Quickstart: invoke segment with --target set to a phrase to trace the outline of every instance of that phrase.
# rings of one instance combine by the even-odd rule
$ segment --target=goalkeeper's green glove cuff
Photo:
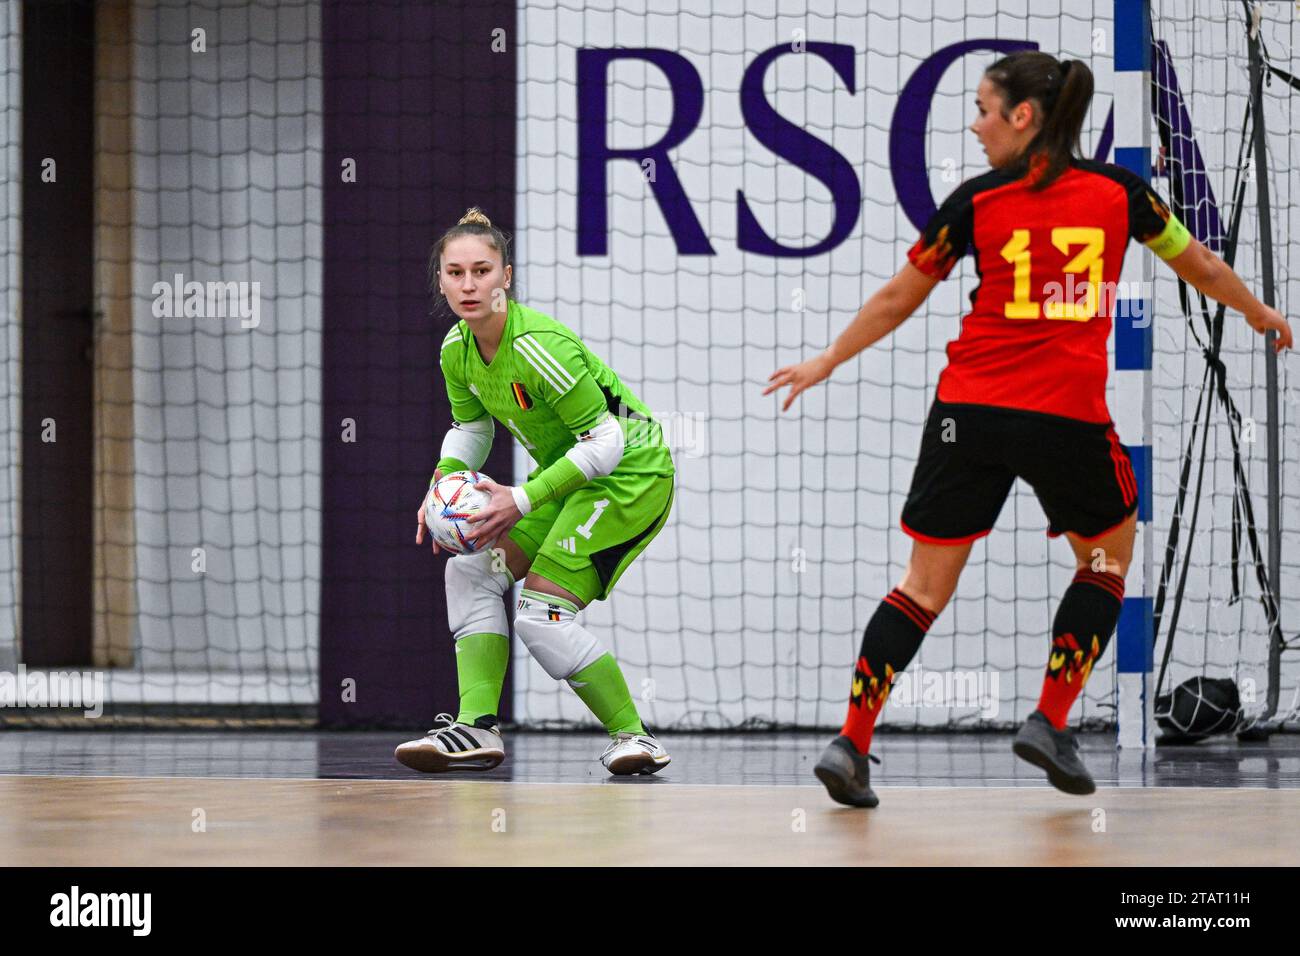
[[[452,472],[471,470],[466,463],[455,458],[450,457],[446,457],[439,460],[436,466],[436,470],[441,472],[444,476]],[[431,485],[435,479],[431,478]]]
[[[520,490],[525,500],[521,502],[520,495],[515,495],[516,503],[522,513],[526,514],[558,498],[563,497],[585,484],[589,479],[575,463],[567,457],[562,457],[522,485]]]

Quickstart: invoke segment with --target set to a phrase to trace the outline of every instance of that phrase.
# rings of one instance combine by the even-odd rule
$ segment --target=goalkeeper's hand
[[[418,513],[418,520],[417,535],[415,543],[419,545],[423,543],[424,537],[428,530],[426,520],[426,510],[425,503],[427,499],[427,490],[426,495],[422,498]],[[429,536],[433,554],[438,554],[441,550],[433,535],[429,532]],[[436,469],[433,478],[434,484],[443,477],[441,469]]]
[[[474,489],[490,493],[491,500],[487,506],[466,520],[474,527],[472,531],[466,535],[467,540],[474,542],[476,551],[491,546],[504,535],[523,517],[515,501],[511,486],[501,485],[486,477],[484,477],[474,485]]]

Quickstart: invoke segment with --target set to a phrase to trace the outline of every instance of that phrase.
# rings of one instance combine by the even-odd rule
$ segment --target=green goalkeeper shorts
[[[575,595],[585,605],[594,600],[607,598],[620,576],[665,525],[675,492],[672,476],[646,475],[622,475],[615,473],[588,482],[565,497],[550,502],[522,517],[508,535],[531,559],[531,571]]]

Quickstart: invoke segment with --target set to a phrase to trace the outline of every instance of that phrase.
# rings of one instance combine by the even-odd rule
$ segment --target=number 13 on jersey
[[[1045,319],[1075,321],[1087,321],[1097,314],[1103,271],[1104,230],[1096,227],[1056,227],[1051,230],[1051,242],[1062,253],[1069,254],[1073,248],[1082,247],[1065,265],[1063,271],[1068,274],[1087,272],[1085,297],[1081,304],[1073,295],[1065,294],[1060,302],[1051,300],[1041,303],[1031,298],[1031,229],[1014,229],[1011,238],[1000,251],[1003,258],[1013,265],[1013,299],[1004,305],[1004,314],[1007,319]]]

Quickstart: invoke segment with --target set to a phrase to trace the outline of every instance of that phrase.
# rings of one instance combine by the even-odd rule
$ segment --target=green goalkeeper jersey
[[[523,486],[534,509],[568,493],[588,480],[565,454],[584,433],[612,414],[624,432],[625,449],[613,475],[673,475],[673,464],[659,424],[653,421],[650,411],[570,329],[546,315],[511,300],[499,348],[490,363],[485,363],[466,321],[457,321],[442,342],[440,362],[454,419],[459,422],[475,421],[487,413],[507,428],[541,466]],[[443,471],[464,467],[464,463],[448,460],[439,463]]]

